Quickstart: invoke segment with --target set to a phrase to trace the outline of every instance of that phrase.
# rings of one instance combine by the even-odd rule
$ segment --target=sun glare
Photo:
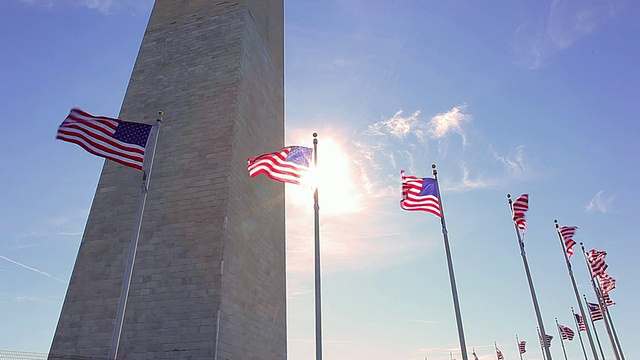
[[[359,211],[362,200],[362,188],[357,185],[357,177],[352,168],[353,163],[350,156],[344,149],[341,143],[331,138],[320,138],[318,146],[318,164],[317,168],[312,163],[309,171],[301,181],[304,185],[296,187],[289,187],[293,202],[298,205],[303,205],[309,201],[313,201],[313,197],[309,195],[317,184],[318,188],[320,210],[322,214],[335,215]]]

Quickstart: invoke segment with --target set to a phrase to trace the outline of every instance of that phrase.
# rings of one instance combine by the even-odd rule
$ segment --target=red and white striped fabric
[[[513,202],[512,207],[512,211],[513,219],[516,223],[519,229],[524,233],[526,230],[525,212],[528,211],[529,205],[528,207],[529,198],[529,194],[522,194]]]
[[[562,226],[557,229],[563,240],[568,257],[570,257],[574,254],[573,247],[576,243],[573,239],[574,234],[575,235],[577,228],[576,226]]]
[[[56,138],[65,141],[77,144],[92,154],[109,159],[133,168],[142,169],[146,146],[152,126],[147,124],[129,122],[102,116],[95,116],[74,107],[70,112],[68,116],[59,127]]]

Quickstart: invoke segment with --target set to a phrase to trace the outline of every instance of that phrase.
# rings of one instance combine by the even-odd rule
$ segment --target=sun
[[[317,155],[317,168],[312,161],[309,172],[301,180],[303,186],[289,187],[293,202],[298,205],[303,205],[309,201],[313,201],[313,197],[308,195],[317,187],[321,214],[336,215],[357,212],[361,210],[363,195],[362,187],[358,185],[358,176],[353,167],[354,162],[349,152],[345,151],[345,146],[338,138],[329,136],[325,138],[318,138]]]

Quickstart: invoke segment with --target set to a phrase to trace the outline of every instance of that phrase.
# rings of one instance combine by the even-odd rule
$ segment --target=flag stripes
[[[599,285],[603,295],[608,297],[608,293],[612,290],[615,289],[616,283],[615,279],[609,275],[605,273],[603,273],[598,276]]]
[[[589,266],[591,271],[592,277],[595,277],[604,273],[608,266],[605,262],[605,258],[607,253],[604,251],[600,251],[593,249],[587,253],[587,258]]]
[[[102,116],[95,116],[74,107],[67,117],[59,127],[56,138],[65,141],[77,144],[92,154],[109,159],[133,168],[142,169],[146,145],[152,125],[129,122]]]
[[[576,321],[578,325],[578,330],[581,331],[586,331],[586,324],[582,315],[578,314],[574,314]]]
[[[573,330],[570,328],[566,326],[558,324],[559,331],[561,335],[561,339],[564,340],[573,340],[575,334]]]
[[[526,353],[526,342],[525,340],[521,340],[518,345],[519,349],[519,353],[522,354]]]
[[[404,170],[401,171],[402,181],[402,200],[399,202],[402,209],[410,211],[424,211],[429,212],[441,218],[441,212],[439,196],[437,189],[436,180],[432,178],[421,178],[414,176],[406,176]]]
[[[558,228],[558,230],[564,243],[566,252],[569,258],[574,254],[573,247],[576,243],[573,239],[574,234],[575,235],[577,228],[576,226],[562,226]]]
[[[313,150],[312,148],[297,146],[291,146],[282,148],[277,151],[260,155],[248,159],[248,166],[249,176],[254,177],[263,174],[274,180],[294,184],[300,184],[300,179],[308,170]]]
[[[512,207],[512,211],[513,219],[516,223],[519,229],[524,233],[526,229],[525,212],[528,211],[529,205],[528,207],[529,199],[529,194],[522,194],[513,202]]]
[[[591,320],[594,321],[603,320],[604,316],[601,308],[599,304],[595,303],[586,302],[587,305],[589,309]]]

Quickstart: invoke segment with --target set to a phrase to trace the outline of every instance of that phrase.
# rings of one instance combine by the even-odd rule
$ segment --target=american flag
[[[601,273],[598,277],[600,288],[602,292],[603,296],[608,296],[608,294],[611,290],[615,289],[615,284],[616,282],[614,278],[609,275],[605,273]]]
[[[297,146],[290,146],[282,148],[277,151],[260,155],[248,159],[248,166],[249,176],[254,177],[263,174],[274,180],[294,184],[300,184],[300,179],[304,173],[308,170],[313,150],[312,148]]]
[[[605,258],[607,253],[604,251],[600,251],[593,249],[587,253],[587,257],[590,269],[593,277],[603,274],[608,267],[608,266],[605,262]]]
[[[577,226],[560,226],[558,230],[563,240],[568,257],[570,257],[574,254],[573,247],[576,243],[573,238],[577,229]]]
[[[501,350],[499,350],[496,346],[496,351],[497,357],[499,360],[503,360],[504,358],[503,354],[502,354]]]
[[[522,354],[526,353],[526,342],[525,340],[521,340],[518,345],[519,349],[519,353]]]
[[[581,331],[586,331],[586,324],[582,315],[578,314],[574,314],[576,321],[576,322],[578,325],[578,330]]]
[[[617,304],[612,300],[608,294],[603,294],[603,298],[604,302],[607,307],[610,306]]]
[[[599,305],[600,304],[587,302],[587,305],[589,309],[591,320],[594,321],[603,320],[604,316],[602,310]]]
[[[522,194],[513,202],[512,207],[512,211],[513,219],[516,223],[519,229],[524,233],[526,229],[525,213],[528,209],[529,195],[527,194]]]
[[[549,347],[551,347],[551,342],[553,338],[553,337],[554,336],[546,334],[548,335],[545,335],[546,339],[546,341]],[[541,345],[544,347],[544,344],[542,338],[540,338]]]
[[[575,334],[573,330],[570,328],[566,326],[558,324],[559,331],[561,335],[561,339],[564,340],[573,340]]]
[[[56,138],[65,141],[77,144],[92,154],[109,159],[133,168],[142,169],[147,141],[151,130],[152,125],[124,121],[117,119],[101,116],[95,116],[74,107],[58,129]]]
[[[410,211],[424,211],[429,212],[439,217],[442,217],[438,192],[435,178],[419,178],[415,176],[406,176],[404,170],[401,171],[402,181],[402,200],[399,202],[402,209]]]

